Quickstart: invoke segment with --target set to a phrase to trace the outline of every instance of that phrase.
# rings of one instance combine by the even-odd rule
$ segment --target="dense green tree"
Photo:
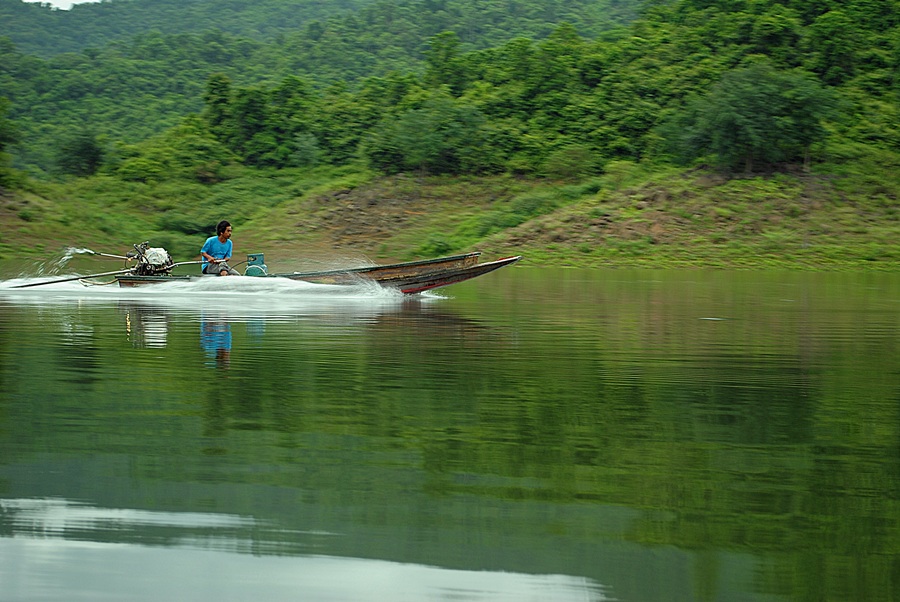
[[[484,115],[475,108],[454,99],[445,92],[431,97],[419,107],[405,112],[396,119],[389,119],[379,125],[367,141],[364,152],[372,165],[388,173],[411,171],[434,174],[452,174],[488,172],[497,169],[500,158],[489,144],[489,134]]]
[[[232,105],[233,132],[228,141],[230,145],[249,165],[262,166],[270,166],[279,163],[277,156],[278,141],[273,130],[270,115],[267,91],[261,87],[237,89]]]
[[[222,140],[227,140],[232,137],[233,120],[232,111],[232,84],[230,79],[226,74],[216,73],[211,75],[207,82],[203,98],[204,102],[203,116],[210,132]]]
[[[10,107],[10,103],[8,99],[0,97],[0,152],[3,152],[7,146],[17,141],[19,137],[18,131],[15,125],[6,115]]]
[[[663,130],[678,155],[684,160],[707,158],[724,168],[752,171],[756,165],[806,159],[812,144],[824,139],[825,133],[822,122],[835,105],[832,95],[807,74],[778,71],[768,64],[759,64],[729,72],[706,94],[691,100],[685,110],[672,120]]]
[[[135,145],[129,145],[119,150],[119,155],[115,172],[125,180],[146,182],[170,178],[180,178],[207,183],[213,183],[224,179],[223,171],[228,164],[237,161],[237,157],[209,133],[205,121],[195,115],[186,119],[179,125]]]
[[[367,133],[380,119],[395,114],[396,110],[393,106],[379,106],[378,102],[369,96],[359,97],[344,86],[334,86],[327,90],[318,101],[314,126],[314,132],[323,152],[324,158],[330,163],[342,165],[358,159],[360,142]]]
[[[555,151],[550,154],[544,164],[544,174],[554,178],[576,180],[597,173],[599,169],[596,153],[588,145],[578,144],[569,144]]]
[[[751,51],[761,54],[767,54],[782,64],[790,64],[796,60],[796,45],[802,34],[800,19],[794,11],[779,4],[769,6],[760,14],[755,16],[750,29]]]
[[[316,100],[317,96],[309,82],[290,75],[269,92],[269,117],[272,133],[276,140],[277,147],[276,154],[278,167],[285,166],[312,165],[319,161],[321,154],[320,144],[312,132],[313,126]]]
[[[460,55],[461,42],[456,33],[447,31],[436,36],[430,40],[428,49],[425,54],[426,69],[424,79],[426,84],[435,87],[446,86],[455,95],[459,95],[464,88],[466,81],[465,68]]]
[[[6,98],[0,97],[0,185],[5,183],[10,179],[9,162],[9,156],[5,150],[9,145],[18,141],[19,137],[19,133],[14,123],[5,116],[11,103]]]
[[[62,173],[80,177],[92,175],[97,172],[103,163],[104,151],[103,147],[95,133],[89,130],[83,130],[72,134],[60,141],[56,158],[56,167]]]
[[[819,16],[807,29],[804,46],[809,51],[805,61],[807,68],[819,74],[825,83],[835,85],[847,80],[855,74],[857,55],[865,43],[866,35],[847,14],[839,10],[834,10]]]

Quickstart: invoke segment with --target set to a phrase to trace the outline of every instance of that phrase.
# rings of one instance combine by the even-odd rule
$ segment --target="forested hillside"
[[[112,179],[139,193],[150,212],[177,209],[178,216],[159,217],[157,229],[189,237],[207,229],[216,212],[197,201],[234,182],[300,169],[321,174],[356,174],[354,187],[367,178],[403,173],[461,178],[507,174],[536,181],[586,182],[598,177],[614,187],[618,173],[658,174],[699,165],[723,174],[821,174],[821,186],[798,187],[828,199],[855,199],[880,220],[896,224],[900,175],[900,1],[709,0],[633,3],[491,2],[410,0],[397,3],[372,3],[355,9],[343,4],[330,15],[269,38],[257,31],[148,32],[77,52],[39,59],[8,40],[0,45],[0,96],[9,99],[5,120],[0,120],[0,143],[12,154],[13,166],[43,180],[94,176],[107,195]],[[513,212],[494,212],[495,223],[472,230],[488,235],[557,209],[560,203],[532,196]],[[252,212],[234,199],[229,211],[250,218]],[[150,0],[113,1],[124,10]],[[186,3],[185,22],[204,2]],[[267,188],[273,208],[285,193]],[[23,172],[6,170],[8,185],[14,185]],[[579,195],[601,195],[596,186],[587,185]],[[639,6],[643,12],[626,26],[621,26]],[[471,243],[471,231],[455,238]]]
[[[0,0],[0,8],[11,18],[2,33],[12,38],[0,41],[0,95],[12,101],[11,115],[21,126],[25,143],[16,150],[17,163],[35,173],[52,169],[55,142],[77,130],[89,130],[109,141],[136,142],[175,124],[183,115],[201,110],[203,84],[212,73],[225,72],[237,83],[276,82],[288,76],[300,76],[318,87],[336,84],[353,88],[360,79],[392,73],[420,73],[430,37],[449,30],[456,33],[462,49],[486,48],[519,36],[538,39],[548,36],[563,18],[579,26],[585,35],[594,35],[634,16],[638,1],[541,0],[497,3],[462,0],[410,0],[370,3],[355,11],[349,2],[308,3],[291,0],[265,0],[261,2],[217,2],[210,0],[123,0],[75,6],[71,11],[59,11],[14,0]],[[82,49],[78,53],[53,54],[53,49]],[[54,56],[39,60],[33,51],[40,43],[39,54]],[[75,35],[78,43],[65,42]]]
[[[366,35],[364,25],[374,26],[381,35],[380,22],[390,21],[398,35],[397,45],[419,44],[428,37],[447,29],[454,29],[472,48],[496,45],[516,36],[543,37],[560,21],[572,23],[580,33],[592,37],[613,26],[628,23],[636,17],[643,0],[484,0],[477,2],[462,0],[436,0],[387,2],[383,0],[330,0],[323,2],[304,0],[109,0],[75,5],[70,11],[54,10],[49,4],[25,3],[20,0],[0,0],[0,22],[4,23],[2,35],[8,36],[22,52],[45,57],[99,47],[151,31],[165,35],[217,31],[265,42],[292,35],[307,28],[326,28]]]
[[[113,41],[124,40],[149,31],[157,31],[167,34],[193,33],[216,30],[263,40],[300,29],[310,21],[323,19],[358,9],[372,2],[372,0],[336,0],[329,2],[311,2],[300,0],[173,0],[108,0],[74,5],[70,10],[57,10],[48,4],[26,3],[19,0],[0,0],[0,22],[4,23],[3,34],[9,37],[22,52],[43,57],[101,47]]]

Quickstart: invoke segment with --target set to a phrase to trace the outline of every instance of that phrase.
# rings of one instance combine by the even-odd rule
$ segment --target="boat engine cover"
[[[148,248],[144,254],[144,257],[150,265],[156,268],[166,267],[173,263],[169,253],[163,248]]]

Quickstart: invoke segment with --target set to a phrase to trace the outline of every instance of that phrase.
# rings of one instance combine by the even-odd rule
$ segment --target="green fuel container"
[[[264,262],[264,253],[258,253],[256,254],[247,254],[247,267],[245,270],[244,275],[249,276],[265,276],[268,274],[267,267]]]

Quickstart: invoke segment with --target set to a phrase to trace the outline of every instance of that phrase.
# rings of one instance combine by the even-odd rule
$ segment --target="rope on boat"
[[[103,286],[113,284],[118,281],[115,279],[105,282],[95,282],[90,280],[84,279],[79,279],[80,283],[85,286]]]

